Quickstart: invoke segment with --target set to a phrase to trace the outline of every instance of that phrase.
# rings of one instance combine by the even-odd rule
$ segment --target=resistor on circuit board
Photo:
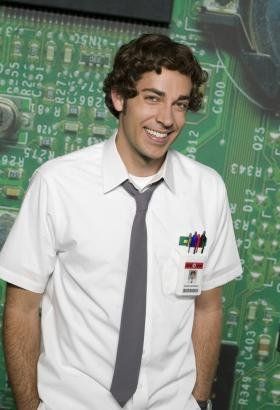
[[[18,199],[20,195],[20,188],[15,186],[6,186],[4,190],[5,194],[8,199]]]
[[[264,312],[264,315],[263,320],[267,325],[272,322],[273,318],[272,320],[272,308],[267,307]]]
[[[73,49],[71,47],[67,46],[66,48],[65,46],[64,55],[64,63],[71,63],[72,59],[72,57]]]
[[[55,97],[55,89],[52,87],[47,87],[45,93],[45,98],[49,100],[53,100]]]
[[[22,177],[23,169],[9,169],[8,172],[8,178],[11,179],[20,179]]]
[[[46,56],[46,60],[50,62],[52,62],[54,60],[55,48],[53,44],[49,44],[47,45]]]
[[[266,391],[266,378],[262,377],[259,377],[257,380],[256,386],[255,389],[259,394],[261,393],[265,393]]]
[[[256,319],[257,305],[256,303],[249,303],[248,305],[247,316],[247,320],[252,321],[254,321]]]
[[[64,127],[64,131],[72,134],[76,134],[79,130],[79,123],[77,122],[65,122]]]
[[[67,115],[70,116],[77,117],[79,115],[80,107],[76,105],[72,104],[69,104],[67,108]]]
[[[259,339],[258,350],[257,352],[260,357],[264,359],[265,359],[269,356],[271,344],[271,337],[267,335],[261,335]]]
[[[235,310],[231,310],[231,312],[230,310],[228,314],[227,323],[228,325],[232,325],[236,326],[238,321],[238,312]]]
[[[277,373],[272,376],[272,383],[273,387],[271,391],[272,398],[273,404],[278,405],[279,407],[280,403],[280,373]]]
[[[94,66],[105,67],[109,66],[110,62],[110,57],[108,56],[96,54],[88,54],[84,52],[81,55],[80,62],[81,64],[85,64],[87,66]]]
[[[92,132],[93,136],[100,136],[105,137],[106,135],[107,130],[106,127],[102,127],[94,126],[92,128]]]
[[[52,137],[48,136],[40,136],[39,141],[39,143],[40,147],[45,148],[49,148],[47,149],[51,148],[52,144]]]
[[[98,120],[104,120],[106,117],[106,111],[98,110],[96,110],[95,115],[95,119]]]
[[[39,46],[36,42],[32,42],[31,44],[30,42],[29,51],[29,56],[34,58],[37,57],[38,57],[39,51]]]
[[[13,43],[13,54],[16,55],[21,55],[22,53],[21,54],[22,48],[22,42],[19,40],[15,40]]]

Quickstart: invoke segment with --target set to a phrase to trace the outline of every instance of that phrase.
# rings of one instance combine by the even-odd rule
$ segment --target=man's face
[[[192,88],[192,83],[190,78],[177,71],[168,70],[163,68],[160,75],[153,71],[144,73],[139,81],[137,82],[136,87],[138,93],[136,97],[125,100],[113,90],[112,93],[112,99],[116,110],[120,112],[118,132],[116,142],[119,153],[129,172],[138,176],[147,176],[156,173],[164,161],[165,155],[169,147],[176,138],[184,125],[190,95]]]

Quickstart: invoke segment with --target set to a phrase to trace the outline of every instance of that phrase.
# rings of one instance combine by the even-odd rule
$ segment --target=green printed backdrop
[[[279,161],[280,157],[279,86],[276,79],[279,74],[279,29],[280,9],[278,1],[208,1],[174,0],[172,22],[169,29],[130,23],[114,22],[9,8],[0,5],[0,245],[1,247],[16,216],[30,177],[35,169],[47,160],[108,138],[117,126],[103,103],[102,82],[111,65],[114,53],[121,44],[144,32],[165,32],[176,40],[192,47],[202,65],[209,72],[209,81],[204,90],[204,106],[199,114],[188,113],[186,126],[174,147],[184,154],[213,167],[223,176],[227,186],[237,241],[244,269],[242,277],[224,288],[224,315],[223,344],[230,353],[221,358],[221,368],[232,370],[234,377],[232,389],[227,392],[224,406],[216,404],[216,409],[276,409],[280,407],[279,325],[280,319],[280,284],[279,239],[280,223],[279,186],[280,180]],[[2,349],[0,345],[0,409],[14,409],[13,402],[6,375]],[[0,284],[0,313],[2,314],[5,295],[5,283]],[[223,380],[217,378],[215,395],[222,389]],[[235,361],[230,359],[233,352],[237,353]]]

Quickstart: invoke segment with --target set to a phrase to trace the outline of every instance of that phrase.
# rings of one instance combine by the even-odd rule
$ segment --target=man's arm
[[[38,408],[40,402],[37,387],[37,364],[40,348],[40,323],[39,308],[42,295],[17,287],[13,285],[7,284],[6,301],[4,312],[3,332],[4,340],[4,350],[8,375],[18,410],[34,410]]]
[[[197,374],[196,383],[193,392],[195,399],[201,401],[207,400],[210,396],[212,384],[216,369],[219,355],[222,319],[221,288],[216,288],[207,291],[203,291],[196,299],[195,306],[194,324],[193,326],[192,337],[196,361]]]

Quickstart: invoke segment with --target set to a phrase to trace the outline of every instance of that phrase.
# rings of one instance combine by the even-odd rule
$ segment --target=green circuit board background
[[[116,123],[103,103],[102,82],[111,65],[114,53],[120,45],[144,32],[165,32],[176,40],[191,46],[203,66],[209,73],[209,82],[205,89],[204,107],[198,114],[188,113],[186,127],[174,145],[179,151],[216,169],[223,177],[226,182],[238,246],[244,269],[242,277],[224,287],[224,316],[223,343],[238,346],[239,350],[235,368],[235,377],[230,410],[249,409],[275,409],[280,407],[280,367],[279,362],[280,282],[279,242],[280,220],[279,190],[280,130],[279,115],[264,110],[248,93],[242,65],[239,60],[229,53],[209,45],[209,37],[199,26],[201,1],[174,0],[172,22],[168,30],[159,27],[62,15],[8,8],[0,5],[0,98],[14,102],[17,107],[20,126],[16,136],[0,140],[0,238],[3,243],[19,208],[30,177],[35,169],[47,160],[108,138],[116,127]],[[15,409],[6,376],[2,348],[0,343],[0,409]],[[2,314],[5,295],[5,283],[0,282],[0,314]]]

